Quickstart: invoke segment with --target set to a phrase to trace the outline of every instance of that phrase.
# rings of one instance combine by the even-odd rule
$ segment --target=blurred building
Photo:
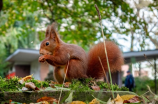
[[[132,70],[132,75],[135,77],[147,77],[151,79],[155,79],[154,78],[153,72],[154,73],[152,69],[153,68],[143,68],[139,69],[138,67],[133,67]],[[123,77],[126,77],[127,76],[127,72],[129,69],[129,65],[123,65],[122,67]],[[143,62],[143,64],[144,64],[144,63]]]
[[[33,74],[33,77],[38,80],[43,80],[48,76],[46,75],[50,72],[49,71],[52,67],[46,63],[40,63],[39,64],[38,59],[40,55],[39,54],[39,50],[27,49],[17,49],[14,53],[7,58],[6,61],[10,62],[12,65],[12,70],[10,71],[9,72],[7,76],[5,77],[11,77],[16,76],[21,77],[25,77],[25,76]]]
[[[127,52],[123,53],[124,58],[125,60],[125,64],[127,65],[122,66],[123,76],[124,77],[125,77],[127,73],[126,74],[127,70],[131,69],[129,67],[130,64],[132,64],[132,70],[131,68],[133,76],[136,77],[140,76],[141,77],[145,76],[149,78],[157,80],[156,79],[155,75],[156,76],[157,76],[156,72],[157,68],[156,64],[158,59],[158,50],[156,49],[157,50],[153,50],[139,51],[135,51]],[[141,62],[141,64],[142,65],[138,66],[139,65],[135,66],[135,63],[139,63],[137,62]],[[152,61],[152,66],[151,64]],[[149,66],[151,67],[146,67]]]

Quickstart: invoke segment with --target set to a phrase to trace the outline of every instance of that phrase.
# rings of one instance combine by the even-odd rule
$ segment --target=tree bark
[[[0,0],[0,11],[2,11],[3,5],[3,0]]]

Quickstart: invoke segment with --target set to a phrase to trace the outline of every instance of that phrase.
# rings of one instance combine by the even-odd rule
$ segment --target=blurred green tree
[[[127,35],[126,32],[130,30],[126,29],[124,25],[123,27],[123,23],[126,23],[134,13],[132,8],[130,8],[129,4],[121,0],[113,1],[115,0],[102,0],[104,1],[97,0],[93,1],[89,0],[85,1],[86,0],[80,1],[82,0],[66,0],[68,1],[60,0],[29,0],[31,1],[23,0],[11,0],[9,1],[4,1],[3,3],[3,7],[1,12],[1,16],[4,20],[2,21],[0,25],[1,29],[0,33],[4,36],[9,28],[13,26],[15,27],[19,27],[20,29],[18,31],[17,37],[21,37],[28,36],[30,32],[35,31],[36,28],[37,30],[37,26],[41,26],[45,27],[49,24],[53,22],[57,22],[59,25],[60,33],[63,40],[70,43],[73,43],[81,45],[82,47],[86,49],[97,40],[100,39],[101,35],[96,35],[99,31],[99,24],[98,17],[96,11],[93,4],[97,4],[101,12],[103,20],[109,20],[112,24],[117,25],[114,23],[116,17],[120,23],[116,26],[114,28],[116,29],[113,29],[109,30],[108,26],[104,25],[104,31],[106,35],[106,38],[109,39],[114,31],[116,32],[117,31]],[[119,13],[121,10],[121,14]],[[26,45],[29,46],[29,44]]]
[[[122,36],[127,36],[131,35],[131,50],[133,50],[134,40],[136,40],[135,35],[139,34],[141,39],[139,42],[140,47],[145,47],[146,44],[145,39],[149,37],[146,25],[149,24],[143,18],[139,18],[137,12],[134,11],[138,9],[136,7],[134,8],[130,7],[129,2],[121,0],[62,0],[8,0],[1,0],[4,1],[0,3],[0,5],[3,4],[3,5],[0,11],[0,34],[1,40],[0,45],[3,47],[0,49],[4,51],[0,53],[4,58],[12,53],[18,48],[35,48],[40,42],[44,37],[44,32],[47,25],[53,22],[57,22],[59,25],[59,32],[63,40],[68,43],[72,43],[77,44],[81,46],[86,50],[88,50],[90,46],[94,44],[95,41],[102,40],[100,33],[100,29],[98,16],[94,6],[96,4],[99,8],[102,16],[105,36],[107,40],[108,38],[115,41],[116,43],[118,39],[122,39],[128,41],[126,37],[119,37]],[[150,6],[156,7],[154,0],[150,5],[144,5],[150,8]],[[116,33],[118,38],[114,40],[112,35]],[[0,65],[0,70],[3,69]]]
[[[114,23],[116,16],[119,20],[120,24],[116,29],[109,30],[108,26],[104,25],[104,30],[107,39],[110,39],[113,31],[120,31],[120,29],[127,29],[123,25],[130,17],[134,10],[130,8],[128,3],[121,0],[113,1],[115,0],[102,0],[104,1],[97,0],[93,1],[89,0],[66,0],[68,1],[60,0],[28,0],[30,1],[24,0],[14,0],[6,1],[8,0],[3,1],[3,7],[0,13],[0,30],[1,44],[3,52],[2,58],[1,63],[4,62],[4,59],[18,48],[34,48],[44,37],[44,32],[47,25],[53,22],[58,22],[59,26],[60,33],[62,38],[65,42],[77,44],[81,46],[87,50],[96,40],[100,39],[101,35],[97,34],[100,30],[98,18],[94,5],[97,4],[101,12],[103,19],[109,21],[115,25]],[[119,10],[122,12],[123,16],[119,14]],[[0,66],[0,70],[2,70],[4,66]],[[122,32],[125,34],[128,29]]]

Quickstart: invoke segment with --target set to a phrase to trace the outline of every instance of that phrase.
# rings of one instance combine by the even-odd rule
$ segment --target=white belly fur
[[[65,75],[65,69],[64,71],[65,67],[66,66],[64,66],[60,68],[59,72],[62,78],[64,79]]]
[[[56,70],[57,71],[53,72],[53,75],[56,82],[57,80],[57,83],[60,79],[60,81],[63,80],[64,80],[65,74],[65,66],[63,66],[54,70]],[[55,72],[58,73],[58,74],[55,74]],[[59,74],[60,76],[57,75]],[[58,78],[59,78],[59,79],[58,80]]]

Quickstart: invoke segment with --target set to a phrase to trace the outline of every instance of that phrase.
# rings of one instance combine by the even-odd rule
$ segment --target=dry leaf
[[[71,104],[87,104],[85,102],[79,101],[75,101],[71,102]]]
[[[71,83],[70,82],[66,82],[65,84],[64,82],[64,87],[69,88],[69,87]]]
[[[96,98],[92,100],[89,104],[100,104],[100,103]]]
[[[51,82],[49,85],[50,87],[55,88],[55,85],[60,83],[52,81]]]
[[[134,96],[134,97],[128,100],[125,100],[124,103],[136,103],[140,102],[140,100],[138,96]]]
[[[91,86],[92,89],[96,91],[99,91],[100,89],[100,87],[98,86]]]
[[[123,100],[119,95],[118,93],[117,96],[114,100],[115,104],[123,104]]]
[[[19,83],[23,84],[25,82],[24,79],[20,79],[19,82]]]
[[[12,100],[10,98],[9,103],[10,104],[12,104]]]
[[[111,100],[111,97],[107,102],[107,104],[114,104],[114,102],[115,101]]]
[[[54,99],[56,98],[48,97],[43,97],[39,99],[38,98],[37,102],[45,101],[53,103],[53,102],[58,103],[58,100]]]
[[[32,79],[33,74],[31,75],[30,75],[20,79],[19,82],[22,84],[26,81],[30,79]]]
[[[22,87],[22,91],[28,91],[29,89],[25,87]]]
[[[134,95],[121,95],[123,96],[119,96],[124,100],[128,100],[136,96]]]
[[[27,82],[29,83],[25,83],[25,87],[30,88],[28,89],[39,90],[35,85],[33,82]]]

